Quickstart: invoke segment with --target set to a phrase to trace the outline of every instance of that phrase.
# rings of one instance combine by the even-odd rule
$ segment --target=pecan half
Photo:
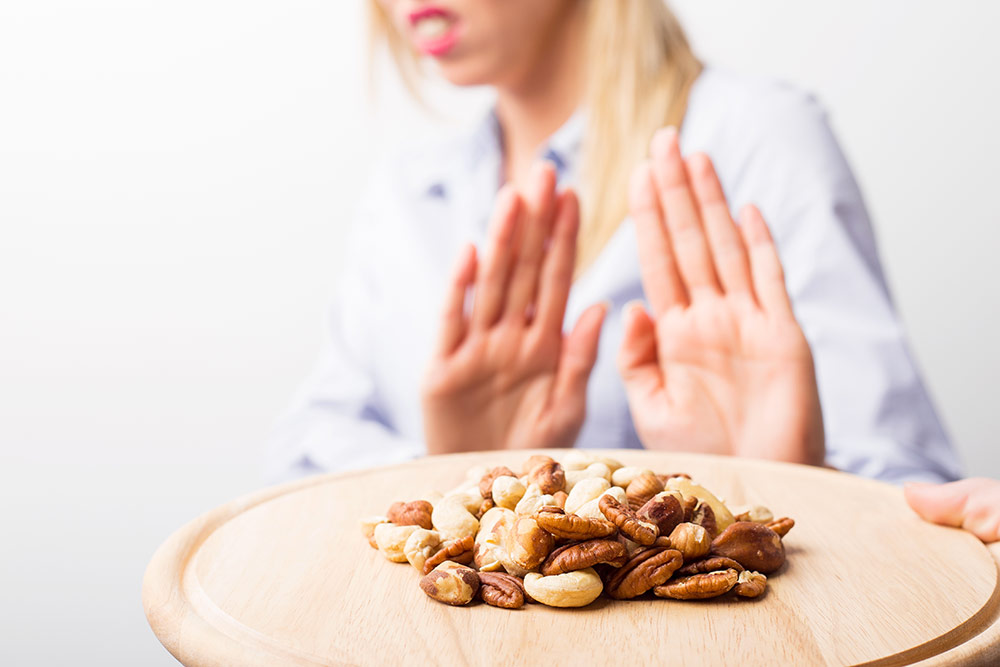
[[[737,583],[733,589],[736,595],[748,598],[755,598],[763,594],[766,588],[767,579],[765,575],[756,572],[746,571],[740,572]]]
[[[541,566],[540,571],[542,575],[546,576],[584,569],[599,564],[604,563],[617,567],[623,566],[627,560],[626,550],[624,545],[613,539],[594,539],[563,546],[553,551]]]
[[[480,583],[479,596],[487,605],[508,609],[518,609],[524,605],[526,593],[521,579],[509,574],[497,572],[479,572]]]
[[[653,497],[664,490],[664,482],[659,479],[656,475],[650,474],[644,474],[631,481],[626,489],[626,495],[629,505],[633,510],[637,510],[647,503]]]
[[[770,528],[762,524],[750,522],[738,522],[732,524],[714,539],[711,546],[712,555],[728,557],[738,562],[746,569],[768,574],[780,568],[785,560],[785,551],[780,536]]]
[[[482,477],[479,483],[479,491],[483,498],[491,498],[493,483],[495,479],[502,476],[517,477],[515,473],[506,466],[499,466],[491,469]]]
[[[795,521],[787,516],[767,523],[766,526],[783,538],[795,525]]]
[[[706,599],[724,595],[736,585],[739,575],[736,570],[728,569],[728,570],[698,574],[680,578],[658,586],[653,589],[655,596],[683,600]]]
[[[743,572],[744,568],[737,562],[731,559],[723,557],[709,557],[689,563],[685,565],[676,572],[681,576],[686,576],[711,572],[729,569],[733,569],[739,572]]]
[[[675,571],[681,567],[683,559],[679,551],[662,547],[650,547],[639,551],[623,566],[612,573],[605,586],[610,597],[617,599],[627,599],[636,597],[669,580]]]
[[[671,495],[661,494],[655,496],[645,503],[637,512],[638,518],[656,525],[661,536],[670,534],[678,524],[682,523],[684,512],[678,499]]]
[[[543,495],[549,495],[565,489],[566,482],[564,468],[558,463],[554,461],[535,466],[528,474],[529,482],[537,485]]]
[[[535,516],[537,524],[557,538],[573,540],[585,540],[608,537],[614,534],[617,530],[616,526],[607,520],[597,519],[568,514],[559,508],[551,506],[542,508]]]
[[[392,504],[387,512],[387,516],[390,522],[397,525],[416,525],[429,530],[433,528],[431,518],[433,510],[432,504],[423,500],[408,502],[397,502]]]
[[[466,537],[447,541],[442,543],[439,550],[425,560],[423,570],[426,574],[445,561],[451,561],[462,564],[468,564],[473,562],[475,542],[474,536],[466,536]]]
[[[656,525],[641,520],[631,508],[621,503],[611,495],[602,495],[599,501],[599,508],[606,518],[616,525],[624,534],[638,544],[646,546],[653,544],[659,535],[659,531]]]
[[[475,513],[475,517],[481,520],[483,516],[489,510],[496,506],[492,498],[484,498],[480,506],[479,510]]]

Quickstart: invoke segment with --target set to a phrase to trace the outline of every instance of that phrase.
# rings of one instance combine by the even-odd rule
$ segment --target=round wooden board
[[[149,623],[164,646],[185,665],[516,664],[828,665],[995,664],[1000,660],[998,569],[993,553],[967,533],[922,523],[906,506],[898,488],[841,473],[789,464],[681,454],[611,449],[606,455],[660,472],[684,471],[734,505],[760,503],[797,520],[786,540],[788,563],[769,580],[769,590],[761,599],[685,602],[654,599],[613,601],[602,598],[587,608],[566,611],[533,604],[512,612],[477,604],[457,609],[430,600],[417,588],[418,574],[410,565],[387,562],[359,533],[358,517],[383,513],[390,503],[457,486],[472,465],[508,465],[517,470],[531,452],[491,452],[428,458],[394,467],[311,478],[256,493],[218,508],[181,528],[154,555],[143,582],[143,601]]]

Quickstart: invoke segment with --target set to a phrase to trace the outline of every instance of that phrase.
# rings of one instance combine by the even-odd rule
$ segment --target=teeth
[[[418,21],[415,26],[415,31],[418,37],[428,39],[432,39],[442,37],[447,31],[449,27],[449,22],[446,18],[439,16],[432,16]]]

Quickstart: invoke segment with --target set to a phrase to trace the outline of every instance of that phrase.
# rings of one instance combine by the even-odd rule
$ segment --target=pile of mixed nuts
[[[465,605],[478,597],[489,605],[516,610],[529,600],[556,607],[583,607],[604,593],[615,599],[633,599],[652,590],[655,596],[683,600],[714,598],[731,592],[743,598],[756,598],[766,590],[767,575],[777,571],[786,560],[782,539],[795,523],[791,518],[776,519],[768,509],[757,505],[734,514],[723,501],[683,473],[659,474],[580,450],[569,450],[561,463],[541,454],[529,458],[520,475],[506,467],[470,469],[466,482],[446,494],[391,505],[386,515],[361,520],[362,531],[371,545],[393,562],[408,562],[423,574],[419,587],[431,598],[452,605]]]

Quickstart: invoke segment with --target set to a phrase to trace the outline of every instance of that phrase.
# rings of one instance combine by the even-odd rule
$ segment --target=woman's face
[[[454,85],[514,85],[531,71],[545,53],[550,41],[561,37],[561,29],[567,27],[580,0],[380,0],[400,34],[411,43],[418,53],[433,58],[438,64],[442,75]]]

